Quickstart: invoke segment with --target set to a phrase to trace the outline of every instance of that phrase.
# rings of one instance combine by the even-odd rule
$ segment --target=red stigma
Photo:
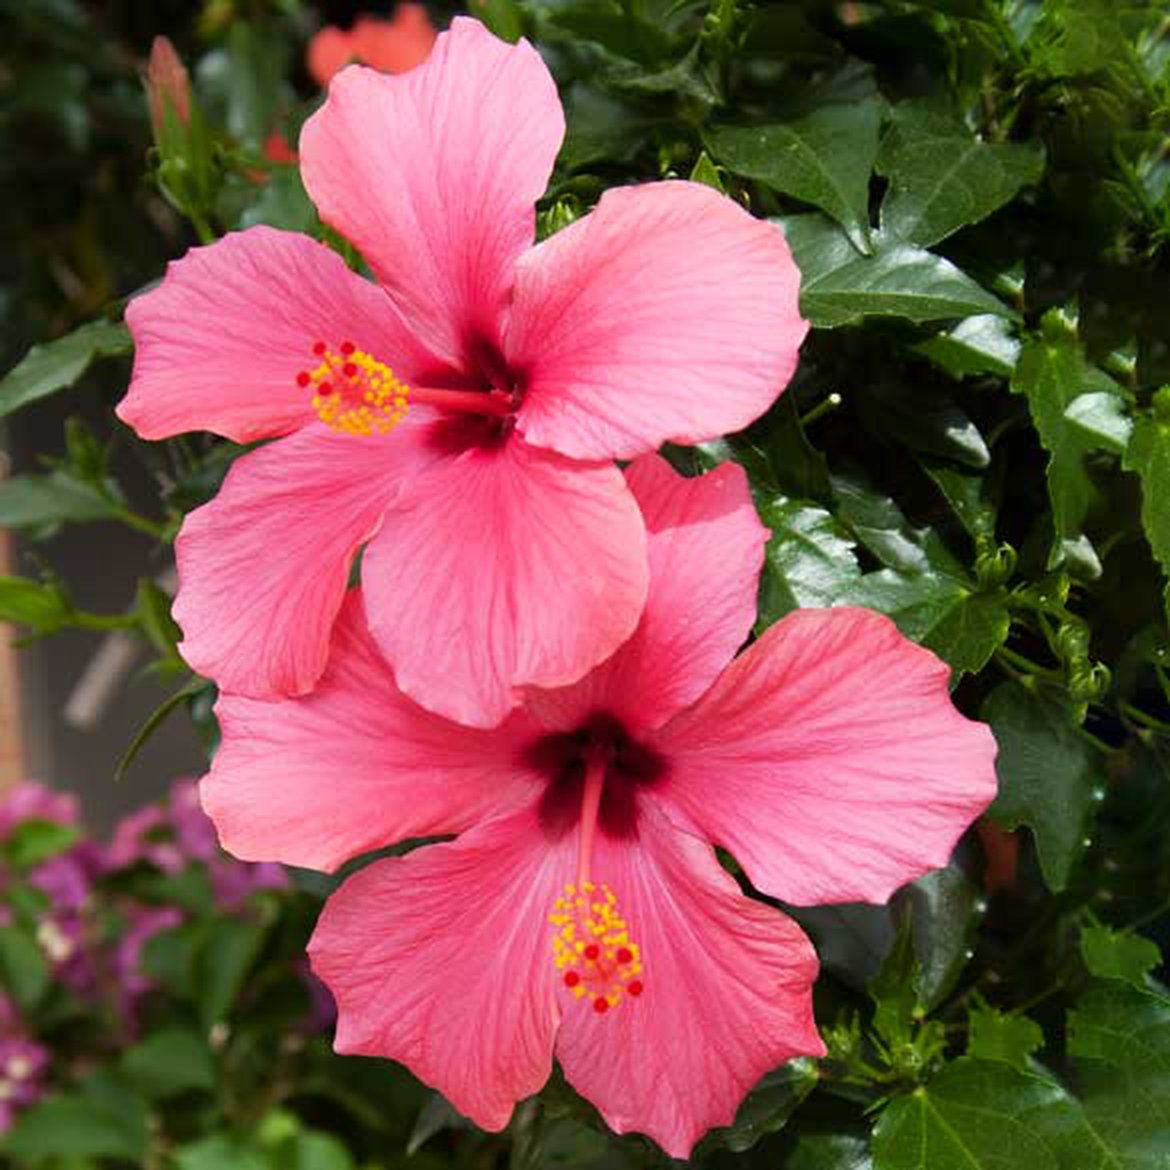
[[[628,948],[622,947],[617,952],[616,958],[620,964],[627,964],[633,961],[633,954]]]
[[[593,1008],[599,1014],[603,1014],[609,1009],[609,1002],[603,997],[597,997],[594,1001]]]
[[[598,945],[592,944],[585,948],[584,954],[587,959],[593,960],[597,959],[600,953]]]
[[[353,343],[349,341],[342,342],[341,349],[342,354],[347,356],[353,353],[355,349],[355,347]]]
[[[297,384],[301,387],[307,387],[310,381],[310,376],[306,371],[302,371],[297,374],[296,378]]]
[[[313,345],[313,352],[318,356],[323,356],[326,351],[326,347],[325,342],[319,341]]]
[[[353,378],[357,372],[357,367],[354,363],[346,362],[343,367],[343,372],[346,377]]]
[[[637,980],[629,982],[626,989],[628,994],[633,997],[639,996],[643,990],[643,984]]]
[[[564,976],[564,982],[567,987],[575,987],[580,981],[580,975],[575,971],[567,971]]]
[[[323,382],[318,387],[318,393],[321,395],[328,395],[332,392],[332,388],[331,384],[327,382]]]

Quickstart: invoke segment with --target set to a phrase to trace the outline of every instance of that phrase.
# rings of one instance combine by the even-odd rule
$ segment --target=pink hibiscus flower
[[[307,693],[320,677],[353,558],[363,544],[363,593],[371,632],[404,691],[424,706],[465,723],[493,727],[517,704],[523,685],[565,686],[608,657],[636,626],[647,590],[646,536],[638,508],[612,458],[633,458],[671,440],[690,443],[741,428],[765,411],[792,375],[806,327],[798,313],[798,274],[781,233],[707,187],[681,181],[610,190],[591,214],[534,247],[534,200],[544,191],[565,127],[553,79],[531,45],[507,46],[470,19],[457,19],[424,66],[396,77],[353,66],[339,74],[299,140],[303,179],[323,218],[359,246],[381,284],[359,278],[331,251],[303,236],[258,227],[193,251],[126,312],[136,345],[134,377],[118,414],[147,439],[202,427],[241,442],[285,436],[237,460],[216,500],[188,516],[176,545],[181,584],[175,608],[187,661],[226,690],[260,698]]]
[[[345,602],[329,667],[312,697],[276,703],[224,696],[218,706],[224,741],[200,793],[226,847],[236,855],[326,869],[405,838],[458,833],[456,840],[372,863],[347,880],[329,900],[309,948],[314,966],[338,1002],[337,1050],[386,1056],[403,1062],[485,1129],[502,1129],[516,1101],[540,1090],[556,1054],[568,1079],[619,1132],[638,1129],[681,1157],[709,1127],[730,1122],[742,1097],[764,1072],[797,1054],[822,1054],[810,1004],[817,959],[802,931],[779,911],[743,895],[707,843],[730,849],[759,891],[795,903],[886,899],[898,885],[946,862],[956,839],[995,794],[994,742],[988,729],[961,716],[950,703],[945,664],[901,636],[887,618],[856,608],[791,613],[732,661],[751,628],[765,537],[740,468],[729,464],[699,479],[682,479],[659,456],[644,456],[626,472],[649,532],[650,591],[638,629],[613,657],[572,687],[527,692],[524,705],[495,730],[464,728],[422,709],[401,693],[365,630],[356,593]]]

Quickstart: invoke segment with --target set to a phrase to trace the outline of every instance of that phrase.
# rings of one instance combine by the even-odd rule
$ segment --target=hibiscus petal
[[[728,462],[706,475],[690,478],[679,475],[657,454],[639,458],[626,471],[627,481],[639,505],[647,528],[650,584],[645,608],[635,633],[611,657],[573,686],[556,691],[532,691],[528,705],[548,727],[578,726],[591,712],[608,711],[633,728],[656,728],[681,709],[700,698],[747,637],[755,617],[758,581],[767,533],[755,511],[742,467]]]
[[[318,424],[237,459],[215,500],[188,514],[175,546],[180,585],[173,612],[185,635],[179,649],[192,669],[214,680],[222,689],[261,698],[304,693],[313,687],[325,666],[330,631],[343,598],[354,553],[376,530],[386,507],[416,468],[418,452],[405,424],[390,436],[365,437],[336,433]]]
[[[513,261],[533,241],[535,200],[543,193],[564,133],[564,121],[555,84],[536,51],[525,40],[513,46],[496,39],[474,20],[455,18],[449,32],[440,35],[427,63],[408,73],[390,77],[362,67],[345,69],[332,81],[325,105],[305,124],[300,141],[303,179],[323,218],[355,244],[426,344],[446,361],[458,362],[476,334],[495,342],[511,289]]]
[[[515,437],[493,448],[471,448],[438,464],[412,487],[412,505],[392,510],[365,554],[362,572],[371,631],[393,669],[400,688],[425,707],[465,724],[486,727],[498,724],[518,701],[517,689],[525,684],[556,686],[574,681],[610,654],[633,631],[645,602],[648,578],[645,530],[635,500],[615,466],[582,464],[532,448]]]
[[[296,376],[318,362],[311,349],[318,340],[335,347],[346,339],[390,365],[406,379],[432,361],[404,329],[391,302],[378,287],[352,273],[336,253],[302,235],[257,226],[188,252],[184,258],[170,264],[161,285],[131,301],[125,315],[136,345],[132,382],[116,413],[144,438],[157,439],[188,431],[208,430],[242,443],[279,435],[315,421],[311,389],[299,386]]]
[[[636,843],[598,839],[592,873],[615,893],[620,912],[640,950],[642,994],[635,999],[624,995],[615,1008],[599,1014],[588,999],[576,1000],[561,992],[566,1007],[555,1050],[569,1082],[601,1111],[608,1125],[617,1132],[637,1131],[649,1135],[674,1157],[686,1158],[695,1142],[711,1127],[730,1123],[743,1097],[765,1072],[798,1055],[824,1055],[813,1017],[811,990],[818,968],[815,950],[797,925],[775,909],[745,897],[705,844],[670,827],[650,808],[640,818]]]
[[[634,457],[668,440],[690,443],[741,429],[765,411],[791,379],[807,327],[798,310],[799,274],[780,229],[754,218],[726,197],[700,184],[674,181],[606,191],[595,211],[528,252],[517,265],[515,301],[507,346],[511,368],[523,372],[528,390],[517,423],[529,442],[581,458]]]
[[[330,871],[351,858],[407,838],[459,832],[533,797],[535,781],[517,762],[536,731],[520,713],[492,732],[467,729],[425,711],[398,690],[390,671],[367,632],[359,590],[351,590],[335,627],[328,666],[314,692],[302,698],[273,703],[224,694],[216,706],[223,741],[201,786],[203,804],[228,852],[244,860],[277,862]]]
[[[415,1075],[444,1094],[457,1110],[485,1129],[498,1131],[507,1124],[515,1102],[540,1090],[551,1070],[553,1039],[559,1018],[547,916],[568,858],[548,848],[532,810],[490,822],[450,843],[424,847],[402,858],[377,861],[347,880],[328,900],[308,948],[314,971],[330,988],[338,1005],[336,1051],[386,1057],[405,1063]]]
[[[700,701],[663,728],[655,746],[672,761],[666,797],[707,837],[732,851],[758,889],[795,904],[864,900],[882,903],[900,885],[946,863],[957,839],[995,795],[994,740],[988,727],[962,717],[949,699],[947,667],[935,655],[905,639],[889,619],[864,609],[800,610],[781,620],[733,663]]]

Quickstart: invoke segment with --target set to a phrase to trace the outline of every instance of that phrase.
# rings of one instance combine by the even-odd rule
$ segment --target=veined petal
[[[564,133],[564,121],[555,84],[536,51],[525,40],[513,46],[496,39],[476,21],[456,17],[449,31],[440,35],[426,63],[405,74],[390,76],[356,66],[344,70],[333,79],[325,105],[306,123],[300,141],[303,179],[323,218],[357,246],[423,342],[446,362],[459,365],[474,336],[497,341],[511,289],[513,263],[534,237],[534,202],[543,193]]]
[[[375,862],[348,879],[328,901],[308,947],[314,971],[328,986],[338,1004],[337,1051],[397,1059],[449,1099],[455,1108],[483,1128],[497,1132],[506,1125],[516,1102],[540,1090],[551,1071],[553,1039],[560,1015],[546,919],[559,877],[572,861],[548,846],[531,809],[486,823],[451,843],[423,847],[404,857]]]
[[[513,436],[494,447],[474,447],[438,463],[413,485],[410,504],[391,510],[363,558],[363,579],[369,625],[402,690],[430,709],[465,724],[487,727],[498,724],[519,701],[519,688],[525,685],[559,686],[574,681],[610,654],[634,630],[645,601],[648,578],[645,529],[636,504],[619,471],[611,465],[579,463],[533,448]]]
[[[273,703],[224,694],[216,706],[223,741],[200,788],[204,807],[216,826],[225,849],[243,860],[272,861],[328,871],[363,853],[412,837],[457,833],[532,798],[540,783],[520,765],[521,750],[535,732],[529,721],[518,712],[497,730],[481,731],[459,726],[424,710],[402,694],[367,632],[359,590],[350,590],[336,624],[328,665],[316,689],[307,696]]]
[[[780,229],[754,218],[728,198],[700,184],[673,181],[609,190],[594,211],[528,252],[517,265],[515,301],[506,347],[511,367],[525,372],[527,391],[517,426],[530,442],[580,458],[635,457],[668,441],[690,443],[739,430],[765,412],[791,379],[807,327],[798,310],[799,274]]]
[[[904,638],[888,618],[863,609],[798,610],[778,622],[732,664],[702,699],[662,728],[654,745],[672,760],[669,781],[661,791],[701,833],[732,852],[758,889],[796,905],[861,900],[883,902],[902,884],[946,863],[957,839],[996,794],[995,743],[989,728],[962,717],[949,699],[947,666],[931,653]]]
[[[419,449],[410,440],[408,423],[392,436],[364,437],[338,433],[318,424],[240,457],[232,467],[216,499],[188,514],[175,545],[180,585],[173,612],[185,635],[179,650],[193,670],[214,680],[224,690],[265,698],[304,693],[313,687],[325,667],[331,628],[343,599],[354,553],[377,530],[384,511],[416,469]]]
[[[242,443],[283,434],[317,420],[311,403],[313,391],[298,384],[297,376],[316,362],[312,348],[318,340],[335,347],[346,340],[392,364],[399,375],[408,378],[432,361],[403,326],[392,303],[378,287],[352,273],[336,253],[302,235],[259,226],[192,250],[182,259],[171,263],[161,284],[131,301],[125,315],[136,345],[131,388],[117,408],[118,416],[146,439],[159,439],[187,431],[208,430]]]
[[[616,893],[622,916],[640,950],[642,993],[635,998],[626,995],[614,1009],[600,1013],[561,990],[565,1008],[555,1051],[569,1082],[601,1111],[608,1125],[618,1133],[637,1131],[649,1135],[673,1157],[686,1158],[695,1142],[711,1127],[730,1123],[743,1097],[765,1072],[796,1056],[824,1054],[813,1016],[811,990],[819,968],[814,950],[798,926],[778,911],[743,895],[706,844],[673,828],[651,807],[641,818],[635,843],[598,837],[593,873]]]
[[[575,685],[555,691],[531,691],[528,704],[547,726],[572,728],[597,711],[607,711],[634,729],[656,728],[704,693],[749,634],[756,612],[756,597],[767,532],[757,517],[742,467],[729,462],[703,476],[688,478],[680,475],[659,455],[645,455],[626,468],[626,478],[642,513],[647,530],[650,579],[646,605],[635,633],[609,658]]]

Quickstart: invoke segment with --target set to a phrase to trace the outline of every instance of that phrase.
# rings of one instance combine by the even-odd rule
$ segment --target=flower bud
[[[191,87],[188,73],[169,39],[159,35],[153,42],[145,80],[151,122],[156,142],[162,150],[176,128],[188,126],[190,119]],[[172,110],[172,116],[178,127],[168,127],[167,109]]]

